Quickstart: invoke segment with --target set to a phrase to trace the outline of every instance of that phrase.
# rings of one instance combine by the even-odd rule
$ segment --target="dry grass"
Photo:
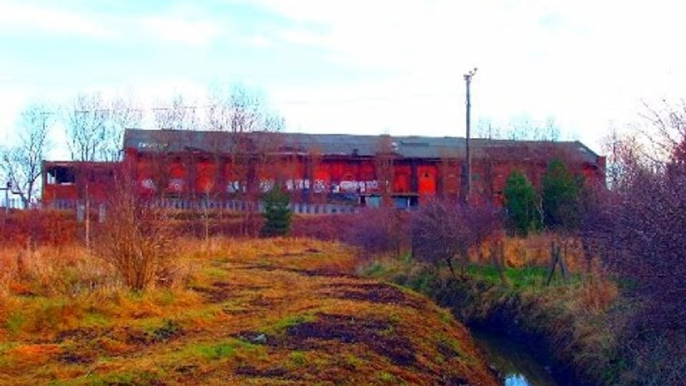
[[[78,247],[34,252],[20,270],[16,257],[20,250],[3,252],[3,293],[0,303],[0,385],[276,385],[386,385],[467,384],[488,386],[497,384],[476,352],[467,331],[450,316],[425,298],[393,286],[359,278],[353,274],[357,261],[349,248],[335,244],[298,239],[238,240],[215,238],[207,242],[200,240],[182,240],[175,249],[185,277],[170,288],[159,286],[139,294],[127,291],[100,262]],[[71,271],[75,282],[94,283],[78,291],[64,290],[74,286],[51,283]]]
[[[74,296],[97,289],[106,288],[110,289],[119,287],[119,283],[111,268],[88,253],[84,248],[74,245],[53,247],[41,247],[35,250],[15,247],[0,251],[0,296],[7,297],[12,295],[35,296]]]
[[[550,244],[555,235],[547,233],[530,235],[526,238],[514,237],[505,237],[503,241],[504,252],[506,265],[513,268],[534,267],[547,267],[550,263]],[[566,262],[572,272],[579,272],[587,268],[582,248],[578,239],[570,238],[562,238],[556,237],[567,245],[564,251]],[[480,261],[479,254],[479,250],[473,250],[469,259],[475,263],[491,263],[487,260],[489,252],[490,244],[486,241],[481,247],[481,260],[486,259],[485,261]]]
[[[551,349],[557,359],[577,370],[583,377],[601,383],[616,375],[618,370],[616,361],[621,320],[621,316],[614,312],[618,306],[626,307],[626,300],[621,298],[617,283],[605,277],[595,276],[569,282],[555,281],[549,286],[545,284],[547,269],[544,261],[527,260],[519,269],[509,263],[505,273],[508,279],[506,284],[502,283],[494,267],[473,266],[467,279],[457,280],[444,268],[439,269],[414,262],[410,259],[402,260],[381,257],[362,268],[361,273],[371,277],[388,280],[408,287],[431,296],[444,306],[451,307],[463,322],[477,326],[492,328],[501,333],[512,333],[527,336],[531,343],[543,340]],[[509,245],[524,248],[528,245],[543,244],[550,242],[541,235],[532,240],[508,239]],[[509,324],[510,320],[516,320],[517,324]],[[536,256],[534,251],[526,254]]]

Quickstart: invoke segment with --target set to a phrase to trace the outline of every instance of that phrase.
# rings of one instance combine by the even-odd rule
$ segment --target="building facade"
[[[140,196],[188,202],[202,202],[217,205],[244,200],[257,200],[262,193],[277,185],[290,192],[293,202],[344,205],[353,207],[382,205],[383,201],[404,209],[419,205],[421,201],[434,196],[456,199],[468,199],[475,203],[501,203],[503,190],[508,177],[513,170],[523,171],[537,188],[549,162],[556,158],[562,159],[572,171],[583,176],[591,184],[605,184],[605,159],[578,142],[517,141],[481,139],[471,139],[472,157],[472,180],[470,192],[466,193],[465,174],[465,139],[452,137],[338,135],[320,134],[252,132],[240,133],[161,130],[127,130],[124,137],[122,162],[112,163],[45,162],[43,169],[43,201],[46,206],[59,208],[79,200],[105,200],[116,175],[124,175],[134,181]]]

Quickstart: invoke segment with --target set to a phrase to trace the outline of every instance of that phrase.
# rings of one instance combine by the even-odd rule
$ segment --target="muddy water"
[[[490,365],[496,368],[503,377],[505,386],[564,386],[565,384],[556,382],[545,366],[538,362],[533,356],[528,353],[526,348],[519,343],[513,342],[503,337],[478,331],[472,331],[473,336],[477,344],[482,351]]]

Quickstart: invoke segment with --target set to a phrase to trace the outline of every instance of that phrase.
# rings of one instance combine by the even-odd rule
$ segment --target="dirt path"
[[[0,384],[101,385],[465,385],[496,385],[495,379],[478,356],[466,330],[425,298],[390,285],[358,278],[353,275],[354,258],[345,248],[317,243],[298,241],[260,253],[241,254],[239,249],[202,260],[188,290],[181,294],[168,293],[169,299],[149,302],[130,313],[96,310],[108,320],[100,326],[84,325],[4,343],[8,348],[0,352]]]

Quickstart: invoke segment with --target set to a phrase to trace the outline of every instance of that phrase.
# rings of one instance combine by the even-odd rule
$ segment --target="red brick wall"
[[[309,187],[314,196],[324,196],[330,192],[371,194],[379,192],[375,160],[365,158],[322,158],[311,172],[308,159],[301,157],[292,157],[279,162],[256,165],[252,173],[234,168],[229,159],[198,157],[176,157],[168,164],[169,183],[165,191],[181,194],[202,193],[208,190],[219,197],[229,194],[228,183],[251,176],[262,181],[282,181],[294,189],[294,198],[303,198],[303,188]],[[393,181],[392,186],[394,194],[418,194],[422,196],[441,195],[453,198],[458,196],[461,185],[461,162],[457,160],[451,162],[435,160],[411,160],[396,159],[393,164]],[[502,162],[474,160],[472,172],[473,201],[478,202],[491,202],[500,203],[507,178],[513,170],[523,171],[537,188],[547,167],[544,162],[528,162],[517,160]],[[134,151],[127,150],[125,163],[136,167],[130,168],[143,192],[147,192],[143,182],[153,178],[154,169],[149,158]],[[55,199],[78,199],[83,193],[82,180],[75,185],[44,185],[43,197],[46,202]],[[586,179],[604,183],[604,171],[595,165],[577,165],[569,165],[573,171],[583,174]],[[89,187],[92,199],[106,198],[109,189],[106,184],[91,182]]]

